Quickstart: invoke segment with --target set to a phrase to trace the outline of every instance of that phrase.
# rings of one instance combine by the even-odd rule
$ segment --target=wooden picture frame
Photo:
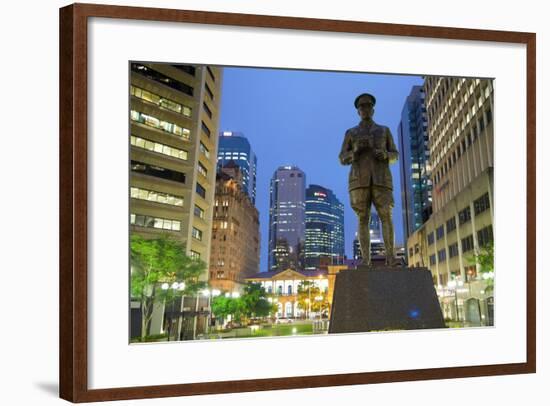
[[[361,22],[194,11],[83,4],[74,4],[60,9],[60,251],[60,397],[73,402],[85,402],[268,390],[305,388],[346,385],[532,373],[536,371],[536,147],[535,141],[536,112],[535,76],[536,38],[534,33],[513,32]],[[527,229],[525,273],[527,282],[526,349],[526,362],[520,363],[340,374],[192,383],[101,389],[90,389],[88,383],[88,235],[88,146],[88,70],[88,20],[93,17],[164,22],[208,24],[228,26],[320,31],[331,33],[348,33],[520,44],[526,45],[527,102],[526,106],[527,162],[527,206],[526,219]]]

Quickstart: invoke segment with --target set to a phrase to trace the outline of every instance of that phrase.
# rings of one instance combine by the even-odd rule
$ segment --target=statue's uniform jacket
[[[388,127],[371,122],[370,125],[365,126],[361,124],[347,130],[339,157],[340,161],[343,165],[347,165],[351,164],[351,168],[349,176],[349,190],[371,186],[371,185],[384,187],[392,190],[392,176],[389,168],[389,164],[396,161],[398,157],[398,153],[391,133]],[[375,154],[375,150],[381,150],[387,153],[387,159],[381,160],[376,158]],[[359,141],[363,146],[361,150],[354,153],[354,147]]]

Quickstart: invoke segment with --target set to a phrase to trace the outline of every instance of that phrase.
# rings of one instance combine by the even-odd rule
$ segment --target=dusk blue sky
[[[260,271],[267,271],[269,206],[269,184],[274,172],[280,165],[296,165],[305,172],[307,185],[314,183],[331,189],[345,206],[345,251],[348,258],[352,258],[352,245],[357,226],[356,216],[350,206],[347,185],[349,166],[340,165],[338,156],[346,129],[358,124],[359,118],[353,104],[355,97],[364,92],[372,93],[377,99],[373,121],[389,127],[397,145],[397,130],[404,102],[413,86],[422,84],[423,78],[416,76],[386,75],[376,74],[245,68],[224,68],[221,106],[220,131],[241,131],[249,140],[258,160],[256,206],[260,213],[261,251]],[[396,163],[391,166],[394,183],[394,222],[397,243],[402,244],[402,224],[399,167]]]

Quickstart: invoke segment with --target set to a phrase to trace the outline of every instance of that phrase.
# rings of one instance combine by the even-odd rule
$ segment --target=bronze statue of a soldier
[[[399,156],[390,131],[386,126],[379,125],[372,120],[376,100],[374,96],[365,92],[355,99],[354,104],[361,119],[360,123],[356,126],[347,130],[345,136],[339,157],[341,164],[351,166],[349,177],[349,189],[351,205],[359,220],[359,227],[358,234],[363,260],[363,265],[370,266],[370,231],[371,205],[374,205],[382,223],[382,229],[386,255],[386,265],[392,266],[396,264],[394,253],[394,232],[392,218],[392,212],[394,205],[392,176],[388,164],[395,162]]]

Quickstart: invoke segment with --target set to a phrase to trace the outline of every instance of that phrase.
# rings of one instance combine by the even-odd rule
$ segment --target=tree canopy
[[[203,261],[190,258],[186,255],[184,245],[166,235],[153,239],[146,239],[139,235],[132,233],[130,241],[130,253],[131,275],[130,288],[131,296],[141,302],[142,316],[142,339],[146,336],[147,326],[152,316],[152,308],[154,301],[162,301],[169,302],[182,295],[193,294],[207,285],[198,279],[207,267]],[[183,283],[186,289],[171,288],[167,289],[160,289],[163,283],[173,284],[174,282]]]
[[[244,318],[267,317],[276,310],[276,306],[269,302],[265,289],[258,283],[249,283],[245,286],[243,294],[239,297],[228,297],[223,294],[212,299],[212,311],[216,316],[224,318],[231,315],[233,319],[240,321]]]
[[[297,295],[298,307],[303,310],[307,312],[309,318],[309,312],[312,311],[318,313],[328,309],[328,298],[326,292],[322,292],[320,288],[312,281],[306,281],[301,282],[298,287]]]

